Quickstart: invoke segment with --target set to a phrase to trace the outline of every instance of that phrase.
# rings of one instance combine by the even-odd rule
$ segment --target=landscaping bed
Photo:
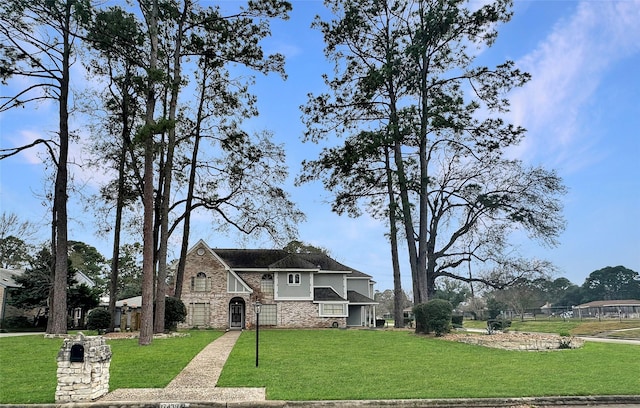
[[[509,350],[534,351],[540,351],[581,348],[585,342],[578,338],[571,336],[562,336],[550,334],[509,332],[504,333],[500,332],[489,335],[481,333],[450,333],[442,337],[447,340],[460,342],[494,348]]]

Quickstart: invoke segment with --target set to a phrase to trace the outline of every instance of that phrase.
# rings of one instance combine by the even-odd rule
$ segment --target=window
[[[320,303],[320,315],[323,316],[342,316],[342,317],[346,316],[345,309],[345,304],[339,303]]]
[[[277,313],[276,304],[261,304],[260,321],[260,325],[277,325]]]
[[[273,275],[271,274],[264,274],[263,276],[262,274],[261,285],[261,292],[265,294],[272,295],[274,294],[274,284]]]
[[[241,278],[234,273],[228,270],[227,275],[227,292],[232,293],[251,293],[252,291],[242,280]]]
[[[207,316],[208,314],[208,304],[202,303],[196,303],[191,306],[192,308],[191,312],[192,324],[194,326],[206,326],[208,322]]]
[[[300,279],[301,281],[300,273],[289,273],[288,276],[288,284],[291,285],[300,285]]]
[[[204,272],[199,272],[196,276],[191,278],[191,290],[197,292],[205,292],[211,290],[211,283],[210,278],[208,278]]]

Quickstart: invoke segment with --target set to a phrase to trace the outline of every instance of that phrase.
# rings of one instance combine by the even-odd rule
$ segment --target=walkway
[[[140,389],[117,389],[98,400],[99,402],[112,401],[131,401],[194,402],[200,401],[217,402],[241,402],[266,401],[266,393],[264,388],[217,388],[216,385],[225,363],[232,349],[240,335],[242,331],[229,331],[211,343],[192,359],[190,363],[178,374],[166,388]]]

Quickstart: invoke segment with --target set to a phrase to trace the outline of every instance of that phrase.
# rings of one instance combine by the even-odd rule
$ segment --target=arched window
[[[274,291],[274,284],[273,275],[271,274],[263,274],[261,280],[261,291],[265,294],[273,295]]]
[[[211,287],[210,278],[203,272],[198,272],[196,276],[191,278],[191,291],[201,292],[210,291]]]
[[[287,281],[289,285],[300,285],[301,281],[301,277],[300,273],[289,273],[288,275],[288,279]]]

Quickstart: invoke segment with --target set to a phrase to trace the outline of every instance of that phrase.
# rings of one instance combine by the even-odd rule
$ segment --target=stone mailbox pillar
[[[55,403],[80,402],[92,401],[108,393],[109,389],[109,370],[112,352],[109,345],[107,345],[104,338],[99,336],[85,336],[80,332],[76,337],[65,339],[57,358],[57,386],[55,396]]]

